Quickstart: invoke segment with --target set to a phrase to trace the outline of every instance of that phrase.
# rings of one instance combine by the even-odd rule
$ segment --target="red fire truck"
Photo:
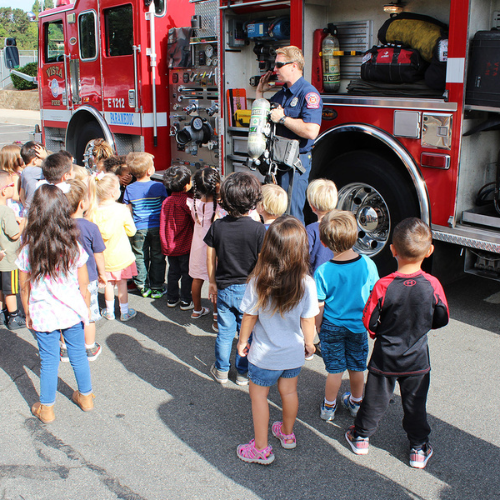
[[[246,109],[251,109],[258,78],[272,66],[277,47],[293,44],[303,49],[306,61],[304,76],[318,86],[324,103],[322,128],[314,148],[311,178],[326,177],[335,181],[339,189],[339,208],[354,211],[359,227],[357,250],[374,257],[382,273],[393,267],[388,245],[395,224],[404,217],[416,215],[432,225],[435,240],[451,243],[466,248],[466,270],[497,278],[500,270],[500,218],[495,209],[498,200],[481,205],[490,190],[498,198],[497,156],[499,148],[500,98],[466,98],[477,85],[497,76],[500,50],[488,48],[484,71],[473,75],[471,49],[476,32],[486,32],[500,25],[499,0],[398,0],[385,4],[376,0],[359,0],[355,3],[336,0],[193,0],[127,2],[123,0],[77,0],[41,14],[40,20],[39,82],[44,140],[53,151],[65,146],[79,161],[87,154],[93,138],[105,137],[119,154],[145,150],[154,154],[159,171],[173,163],[183,163],[195,168],[205,165],[217,166],[224,174],[248,169]],[[449,26],[445,84],[440,92],[432,94],[410,91],[400,96],[383,87],[367,92],[352,83],[359,82],[362,54],[377,43],[377,31],[389,17],[387,12],[400,10],[430,16]],[[321,52],[318,34],[334,23],[343,55],[340,61],[340,90],[334,94],[321,90]]]
[[[489,188],[498,197],[498,160],[500,141],[498,129],[500,108],[499,90],[493,99],[468,98],[470,90],[498,74],[500,58],[500,34],[490,30],[499,26],[500,2],[485,0],[409,0],[389,2],[366,0],[352,2],[333,0],[221,0],[219,8],[221,29],[220,44],[222,71],[221,96],[235,90],[246,95],[248,109],[255,96],[255,77],[272,67],[275,48],[291,44],[302,48],[305,58],[304,77],[320,87],[321,53],[314,34],[333,23],[336,27],[341,51],[348,53],[340,58],[340,90],[335,93],[321,92],[324,105],[321,132],[314,145],[311,178],[324,177],[332,179],[339,188],[339,208],[354,211],[359,225],[358,251],[374,257],[383,273],[392,265],[388,245],[394,225],[404,217],[416,216],[431,224],[435,240],[457,244],[467,249],[466,270],[498,279],[500,268],[500,217],[493,201],[478,208],[476,198],[483,200]],[[404,11],[429,16],[449,26],[447,60],[443,77],[443,89],[435,94],[410,90],[402,95],[381,86],[370,93],[353,86],[353,82],[359,82],[362,54],[377,43],[377,31],[389,18],[388,12]],[[244,137],[248,130],[238,126],[226,104],[221,115],[224,122],[220,140],[223,145],[226,171],[245,169]],[[476,32],[490,32],[495,40],[490,47],[482,48],[485,70],[471,77],[472,64],[478,49],[470,56]],[[283,18],[289,20],[289,31],[284,38],[273,36],[273,25]],[[500,89],[498,80],[494,80],[493,88]]]

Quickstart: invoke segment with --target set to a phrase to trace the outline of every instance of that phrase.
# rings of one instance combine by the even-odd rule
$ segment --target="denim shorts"
[[[343,327],[334,325],[323,319],[319,336],[321,344],[321,353],[327,372],[333,374],[338,373],[342,373],[346,370],[357,371],[365,371],[367,367],[366,365],[368,352],[368,346],[367,333],[354,333]]]
[[[278,382],[279,378],[294,378],[298,376],[301,370],[301,367],[291,369],[281,370],[273,370],[263,369],[256,366],[249,362],[248,365],[248,378],[255,384],[259,386],[266,387],[270,387],[274,385]]]

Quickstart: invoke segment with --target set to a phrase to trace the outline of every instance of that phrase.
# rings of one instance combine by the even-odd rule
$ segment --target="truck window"
[[[46,63],[51,63],[63,61],[64,53],[64,33],[62,19],[57,21],[49,22],[44,24],[44,34],[45,44],[44,51]]]
[[[85,12],[79,15],[79,38],[80,56],[82,60],[89,59],[95,59],[97,54],[96,41],[96,17],[94,12]]]
[[[129,4],[113,8],[108,9],[104,11],[106,32],[106,56],[118,56],[129,55],[133,53],[133,27],[132,6]]]

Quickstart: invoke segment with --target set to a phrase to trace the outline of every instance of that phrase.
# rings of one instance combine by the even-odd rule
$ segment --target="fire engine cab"
[[[356,215],[359,231],[357,250],[374,258],[382,273],[394,269],[388,248],[393,228],[403,217],[416,216],[431,224],[434,239],[462,246],[467,250],[466,270],[498,279],[500,268],[499,164],[500,134],[500,30],[500,2],[496,0],[405,0],[389,2],[382,0],[358,0],[354,2],[331,0],[220,0],[220,58],[222,62],[221,96],[225,96],[220,141],[223,146],[226,172],[247,168],[245,139],[248,129],[241,127],[234,112],[234,95],[245,96],[243,106],[250,110],[259,76],[273,67],[276,48],[290,44],[301,48],[305,57],[304,77],[318,87],[324,104],[322,128],[313,150],[313,164],[310,179],[321,177],[332,179],[340,190],[338,208],[352,211]],[[440,33],[422,69],[432,67],[438,74],[437,82],[426,85],[423,72],[415,84],[370,80],[366,76],[369,59],[379,63],[385,49],[395,52],[407,48],[412,50],[405,58],[419,57],[428,34],[414,41],[414,30],[407,17],[428,20],[438,26]],[[332,23],[340,46],[336,51],[340,64],[339,89],[335,92],[325,90],[332,85],[323,85],[322,43]],[[407,23],[390,40],[387,22],[402,18]],[[383,45],[377,40],[384,29],[385,45],[372,52],[372,47]]]
[[[169,30],[190,24],[195,5],[186,0],[180,0],[167,4],[166,0],[125,1],[121,0],[77,0],[73,3],[63,0],[59,0],[56,8],[42,12],[39,17],[39,87],[43,133],[46,147],[57,152],[62,146],[72,153],[79,163],[89,156],[93,138],[104,138],[119,155],[134,151],[147,151],[155,155],[157,170],[163,170],[170,165],[171,157],[168,116],[169,106],[168,72],[169,58],[168,46]]]

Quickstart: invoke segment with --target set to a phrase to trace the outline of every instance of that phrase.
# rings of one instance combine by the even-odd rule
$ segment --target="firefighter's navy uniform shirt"
[[[284,110],[284,115],[293,118],[300,118],[306,123],[312,123],[321,124],[322,112],[323,103],[317,89],[309,83],[302,76],[288,89],[285,84],[269,101],[275,102],[281,105]],[[284,125],[277,124],[276,129],[276,135],[292,139],[298,139],[300,142],[300,153],[305,153],[310,151],[314,143],[314,140],[305,139],[298,136]]]

